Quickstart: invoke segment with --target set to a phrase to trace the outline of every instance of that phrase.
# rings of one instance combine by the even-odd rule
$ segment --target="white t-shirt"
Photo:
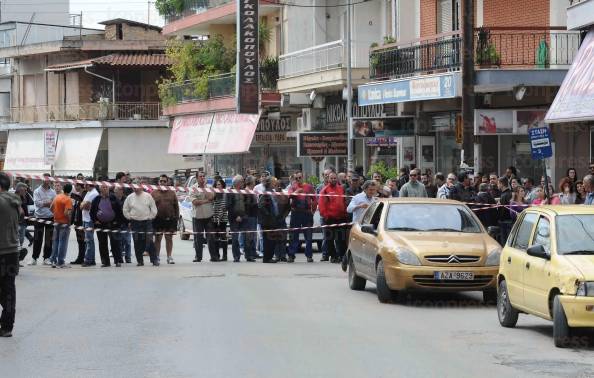
[[[93,190],[92,190],[86,194],[83,200],[83,202],[87,202],[92,203],[92,202],[99,194],[99,193],[94,187]],[[90,211],[90,207],[89,210],[82,210],[82,218],[83,222],[91,222]]]

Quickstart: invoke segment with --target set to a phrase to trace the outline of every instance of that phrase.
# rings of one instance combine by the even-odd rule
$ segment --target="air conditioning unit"
[[[301,119],[301,122],[298,122],[299,130],[300,132],[307,131],[311,131],[317,117],[319,113],[319,110],[310,108],[303,108],[302,111],[302,116],[297,119]]]

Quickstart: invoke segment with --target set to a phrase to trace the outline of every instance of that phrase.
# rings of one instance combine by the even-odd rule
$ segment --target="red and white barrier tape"
[[[318,225],[306,227],[256,230],[230,231],[191,232],[187,231],[169,232],[156,231],[150,232],[127,230],[111,229],[91,228],[80,226],[68,225],[34,217],[25,217],[25,219],[32,222],[61,227],[68,227],[76,230],[80,230],[90,232],[98,232],[120,234],[154,234],[173,235],[182,234],[186,235],[219,234],[232,234],[253,233],[257,233],[261,232],[265,233],[276,232],[288,232],[319,229],[326,228],[334,228],[352,226],[352,222],[324,225]]]

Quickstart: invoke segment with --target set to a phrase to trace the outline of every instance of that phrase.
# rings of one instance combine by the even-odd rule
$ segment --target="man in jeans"
[[[213,203],[215,198],[214,193],[206,192],[202,190],[207,189],[205,172],[199,171],[197,174],[197,183],[191,189],[190,198],[192,201],[192,218],[194,237],[195,259],[192,261],[197,262],[202,261],[204,240],[203,233],[207,233],[206,239],[209,251],[211,257],[211,261],[218,261],[217,252],[218,254],[215,234],[213,234],[214,228],[212,221],[214,213]]]
[[[65,259],[68,246],[68,240],[70,233],[70,223],[73,207],[72,199],[69,197],[72,190],[72,185],[68,183],[63,185],[63,192],[56,196],[51,206],[51,209],[54,215],[53,248],[52,254],[50,260],[53,268],[68,268],[69,266],[65,264]]]
[[[143,255],[145,251],[149,251],[150,261],[155,266],[160,266],[159,258],[157,257],[153,240],[153,228],[152,223],[157,214],[157,209],[153,197],[144,191],[141,185],[134,189],[134,193],[128,196],[124,202],[123,211],[124,217],[130,221],[131,229],[133,233],[135,254],[137,261],[137,266],[144,266]]]
[[[96,265],[95,260],[94,226],[90,214],[91,205],[93,201],[99,194],[96,188],[92,185],[86,185],[86,190],[87,192],[81,204],[83,225],[85,229],[85,248],[86,246],[84,261],[81,267],[87,267]]]
[[[120,226],[120,231],[123,231],[120,235],[120,250],[125,261],[127,264],[131,263],[131,246],[132,242],[131,238],[129,222],[124,218]],[[114,188],[114,194],[119,204],[122,208],[127,196],[125,193],[125,188],[118,186]]]
[[[37,265],[37,260],[39,257],[43,245],[43,265],[51,265],[50,258],[52,250],[52,241],[53,225],[35,222],[34,227],[34,241],[32,258],[28,265]],[[34,216],[40,220],[53,222],[53,214],[50,208],[53,201],[56,196],[56,192],[52,188],[49,178],[50,174],[45,173],[43,184],[35,190],[33,195],[34,203],[36,208]]]
[[[227,194],[228,217],[232,234],[232,250],[234,262],[239,262],[241,254],[239,240],[240,234],[237,232],[249,230],[248,219],[248,211],[249,207],[254,200],[254,196],[247,194]],[[255,245],[256,234],[252,232],[243,233],[244,237],[245,255],[246,262],[256,262],[254,256],[256,249],[252,250]],[[243,177],[239,175],[233,178],[233,189],[238,190],[243,190]]]
[[[303,182],[303,175],[301,171],[297,171],[294,175],[294,182],[289,191],[291,206],[290,228],[294,228],[309,227],[313,226],[313,217],[317,206],[314,188],[312,185]],[[299,235],[300,231],[292,231],[290,239],[290,244],[288,254],[288,263],[294,262],[296,254],[300,244]],[[308,262],[313,262],[312,245],[312,229],[308,228],[303,231],[306,242],[305,254]]]
[[[16,307],[16,292],[15,279],[19,269],[19,259],[18,248],[19,244],[18,235],[18,227],[20,212],[20,200],[17,195],[8,192],[10,188],[10,178],[4,173],[0,171],[0,228],[3,232],[3,237],[0,238],[0,305],[2,308],[2,313],[0,316],[0,337],[11,337],[15,319]]]

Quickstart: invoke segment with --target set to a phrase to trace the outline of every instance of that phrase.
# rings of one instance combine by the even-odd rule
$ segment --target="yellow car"
[[[399,292],[404,290],[459,291],[482,291],[485,301],[496,301],[496,279],[499,267],[501,249],[499,244],[489,236],[475,214],[465,205],[457,201],[423,198],[392,198],[379,200],[368,207],[358,224],[353,225],[349,239],[349,244],[343,269],[348,271],[349,286],[353,290],[364,290],[367,280],[376,284],[378,300],[383,303],[396,299]]]
[[[553,335],[555,346],[564,347],[573,343],[572,334],[574,328],[594,327],[594,207],[582,205],[554,206],[531,207],[522,212],[513,229],[501,254],[500,271],[498,278],[498,298],[497,302],[499,322],[505,327],[515,327],[520,312],[531,314],[553,321]]]

